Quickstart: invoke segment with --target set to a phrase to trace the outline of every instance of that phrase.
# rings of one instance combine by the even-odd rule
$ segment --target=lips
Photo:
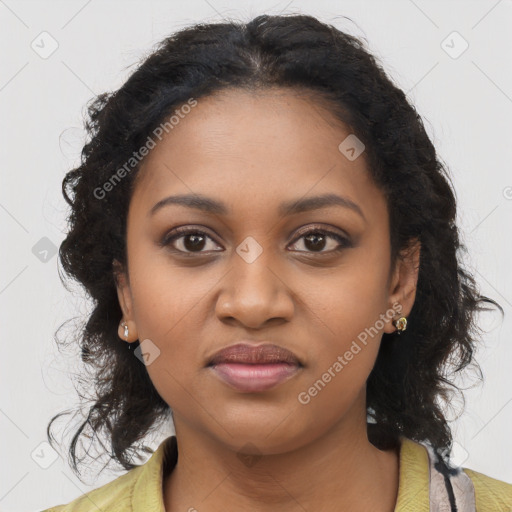
[[[289,350],[274,344],[265,343],[257,345],[241,342],[225,348],[217,352],[209,361],[208,366],[211,366],[225,363],[242,364],[270,364],[285,363],[293,365],[302,366],[297,356]]]
[[[242,342],[218,351],[206,366],[217,377],[231,388],[243,393],[254,393],[266,391],[292,378],[302,370],[303,365],[296,355],[290,351],[277,345],[267,343],[255,345]]]

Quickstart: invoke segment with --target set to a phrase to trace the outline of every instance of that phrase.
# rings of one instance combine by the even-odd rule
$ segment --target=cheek
[[[133,286],[137,293],[134,303],[135,319],[140,341],[148,339],[157,346],[163,356],[158,362],[157,366],[165,359],[165,365],[175,372],[185,371],[187,367],[196,366],[202,363],[200,350],[201,342],[199,334],[202,330],[201,326],[206,322],[200,302],[205,299],[208,289],[195,286],[187,279],[179,279],[175,277],[163,274],[161,278],[155,279],[156,272],[146,280]]]
[[[146,344],[150,352],[154,350],[156,355],[146,367],[149,376],[160,396],[168,403],[170,407],[179,411],[190,407],[191,397],[201,396],[195,388],[197,371],[203,363],[198,333],[198,326],[202,323],[194,314],[193,306],[186,301],[181,301],[175,287],[172,293],[168,290],[163,290],[158,294],[159,284],[155,282],[153,291],[157,292],[158,302],[148,295],[148,302],[142,303],[145,295],[141,293],[139,297],[141,304],[137,311],[137,325],[140,341]]]
[[[376,249],[369,249],[364,251],[357,250],[328,276],[315,283],[303,280],[304,288],[309,290],[305,310],[311,312],[310,319],[315,328],[310,331],[315,340],[315,346],[311,347],[309,358],[312,362],[312,370],[316,379],[321,379],[326,372],[325,379],[332,383],[328,388],[347,387],[355,390],[363,385],[373,367],[379,348],[388,308],[386,287],[389,261]],[[331,377],[336,373],[336,378]]]
[[[157,354],[147,366],[148,373],[155,387],[164,400],[170,405],[179,409],[190,405],[190,395],[197,396],[196,383],[197,372],[204,364],[204,327],[208,311],[204,306],[204,302],[220,277],[207,269],[178,267],[168,258],[154,251],[140,251],[130,259],[130,281],[133,298],[134,316],[140,341],[149,340],[146,344],[149,350]]]
[[[185,330],[192,317],[196,317],[208,292],[218,279],[205,267],[198,266],[194,267],[178,266],[172,259],[170,255],[165,253],[165,249],[154,247],[149,243],[144,243],[135,249],[130,259],[130,282],[133,296],[134,314],[140,337],[150,338],[162,343],[167,339],[180,339],[179,333]]]

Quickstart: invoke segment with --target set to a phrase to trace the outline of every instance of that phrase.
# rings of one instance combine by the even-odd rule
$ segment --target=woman
[[[450,381],[445,378],[448,360],[460,371],[473,361],[475,314],[494,300],[479,296],[473,276],[460,265],[455,196],[446,173],[415,109],[358,40],[309,16],[260,16],[249,22],[195,25],[164,40],[117,92],[101,95],[90,108],[90,140],[84,147],[81,165],[67,174],[62,189],[71,208],[70,229],[59,251],[64,270],[84,286],[96,304],[80,338],[83,360],[96,370],[96,401],[71,443],[70,454],[76,471],[76,444],[82,436],[105,435],[113,447],[110,456],[129,471],[112,482],[52,511],[121,510],[188,511],[310,511],[511,510],[512,486],[466,468],[452,467],[448,459],[453,440],[438,399],[450,400]],[[175,430],[142,466],[131,463],[143,439],[160,422],[172,418]]]

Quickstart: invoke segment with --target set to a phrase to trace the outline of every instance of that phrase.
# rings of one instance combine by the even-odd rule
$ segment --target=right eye
[[[171,246],[172,249],[185,254],[209,252],[203,250],[208,240],[212,241],[216,245],[212,238],[207,233],[196,228],[180,227],[166,234],[160,243],[161,247],[166,247]],[[219,252],[218,250],[214,250],[215,252]]]

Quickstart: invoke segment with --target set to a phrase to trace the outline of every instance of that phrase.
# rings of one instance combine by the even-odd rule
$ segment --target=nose
[[[221,282],[222,286],[216,302],[216,316],[223,321],[235,321],[250,329],[259,329],[272,321],[289,322],[294,314],[294,305],[291,289],[278,265],[272,263],[266,256],[264,251],[255,261],[249,262],[235,253],[231,267]]]

